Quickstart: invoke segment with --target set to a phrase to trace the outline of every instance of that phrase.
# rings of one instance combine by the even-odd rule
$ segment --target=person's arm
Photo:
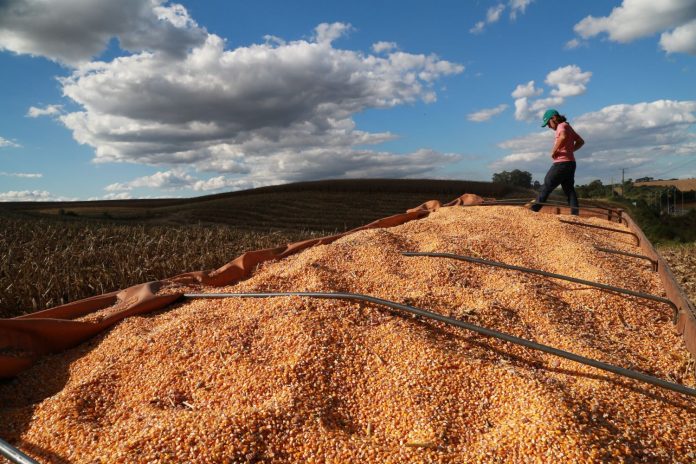
[[[573,152],[574,150],[574,152],[580,149],[584,144],[585,143],[583,139],[576,133],[576,138],[574,142]]]

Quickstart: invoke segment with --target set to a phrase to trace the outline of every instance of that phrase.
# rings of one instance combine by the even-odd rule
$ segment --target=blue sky
[[[446,178],[486,180],[501,170],[524,169],[541,181],[550,163],[551,131],[539,127],[540,113],[550,106],[559,109],[587,142],[578,157],[577,182],[618,179],[624,167],[627,177],[696,178],[696,0],[551,2],[541,0],[398,2],[257,1],[253,2],[126,0],[8,0],[0,5],[0,201],[184,197],[311,179],[373,177]]]

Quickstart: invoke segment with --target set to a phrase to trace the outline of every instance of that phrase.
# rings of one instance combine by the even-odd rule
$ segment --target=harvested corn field
[[[594,462],[598,461],[693,462],[696,457],[696,403],[689,397],[616,376],[568,361],[441,324],[398,314],[370,304],[286,297],[263,299],[192,300],[149,315],[128,318],[107,333],[66,352],[41,359],[34,367],[0,386],[1,436],[39,459],[51,462],[526,462]],[[670,320],[672,309],[661,303],[607,293],[575,284],[452,260],[402,256],[402,251],[449,252],[530,267],[663,296],[660,280],[646,261],[598,252],[596,245],[635,253],[633,237],[561,223],[556,215],[536,214],[518,207],[442,208],[425,218],[388,229],[366,229],[258,268],[251,278],[226,288],[169,286],[161,292],[230,292],[317,291],[362,293],[422,308],[687,385],[696,386],[690,359]],[[581,222],[607,225],[602,219],[574,219]],[[98,312],[82,319],[99,319]]]
[[[660,246],[659,251],[668,263],[672,271],[675,275],[677,281],[684,290],[692,302],[696,302],[696,242],[689,244],[684,244]]]

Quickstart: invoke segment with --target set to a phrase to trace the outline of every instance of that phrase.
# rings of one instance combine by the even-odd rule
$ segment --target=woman
[[[554,163],[547,173],[540,193],[535,203],[544,203],[553,190],[561,185],[571,207],[571,214],[578,215],[578,201],[574,186],[574,176],[576,168],[574,153],[584,145],[584,141],[567,122],[566,118],[558,113],[555,109],[549,109],[544,114],[542,127],[548,127],[555,131],[555,142],[550,154]],[[530,208],[537,213],[543,206],[539,204],[534,204]]]

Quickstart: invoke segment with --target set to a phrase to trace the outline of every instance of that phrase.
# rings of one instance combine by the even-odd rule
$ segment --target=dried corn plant
[[[163,278],[190,271],[217,268],[245,251],[261,248],[277,246],[313,235],[308,232],[251,232],[224,225],[158,226],[81,221],[67,221],[21,217],[5,217],[0,215],[0,317],[9,317],[44,309],[76,300],[128,287],[140,283]]]
[[[687,294],[692,303],[696,303],[696,243],[689,244],[665,245],[659,247],[659,252],[666,260],[675,276],[677,281]]]

